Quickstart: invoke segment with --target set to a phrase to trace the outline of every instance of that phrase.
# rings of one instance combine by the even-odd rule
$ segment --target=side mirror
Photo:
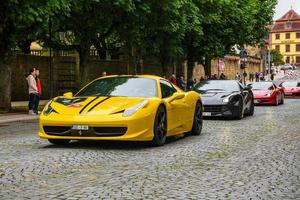
[[[244,89],[247,90],[251,90],[252,88],[252,86],[253,85],[249,84],[247,86],[246,85]]]
[[[67,92],[63,94],[63,97],[68,98],[72,98],[73,97],[73,93],[71,92]]]
[[[186,94],[182,93],[175,92],[170,98],[168,101],[170,103],[176,100],[177,100],[181,99],[185,97],[185,95]]]

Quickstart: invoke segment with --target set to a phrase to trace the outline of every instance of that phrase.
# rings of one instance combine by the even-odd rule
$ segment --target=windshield
[[[109,77],[105,78],[99,79],[95,81],[88,85],[76,94],[76,96],[114,96],[135,97],[157,97],[157,85],[155,80],[150,78],[130,77]]]
[[[228,92],[229,91],[231,92],[236,91],[240,91],[240,87],[237,82],[233,81],[220,81],[216,80],[218,81],[203,81],[199,83],[195,86],[195,90],[200,93],[214,92],[219,91],[224,91]]]
[[[254,83],[250,86],[252,86],[252,90],[272,90],[273,88],[273,84],[269,82],[256,82],[258,83]]]
[[[283,85],[281,86],[286,87],[300,87],[300,83],[296,82],[285,82],[281,84]]]

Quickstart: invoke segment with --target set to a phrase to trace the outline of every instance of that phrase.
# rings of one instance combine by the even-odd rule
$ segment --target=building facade
[[[283,56],[284,62],[293,65],[300,66],[300,15],[296,13],[293,9],[291,9],[283,16],[279,19],[275,21],[275,23],[270,27],[271,29],[269,37],[269,47],[272,49],[278,49],[281,53]]]

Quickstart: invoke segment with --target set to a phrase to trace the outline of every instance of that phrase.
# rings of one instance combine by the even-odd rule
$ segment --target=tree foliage
[[[282,65],[284,64],[283,57],[283,56],[279,50],[277,49],[272,49],[270,53],[273,55],[273,61],[272,61],[275,66]]]
[[[27,53],[30,41],[39,41],[45,45],[54,48],[75,48],[80,56],[80,69],[82,76],[82,82],[88,81],[88,59],[91,45],[97,49],[101,58],[105,58],[106,52],[121,51],[127,55],[131,64],[137,66],[140,60],[154,56],[160,60],[165,76],[169,73],[167,66],[188,61],[188,76],[191,77],[195,61],[204,64],[205,72],[209,76],[211,59],[231,53],[234,46],[242,48],[246,45],[259,45],[267,34],[267,25],[272,23],[272,17],[277,0],[153,0],[74,0],[2,0],[0,10],[0,75],[0,79],[2,83],[10,80],[9,64],[8,60],[17,46]],[[0,84],[1,91],[6,91],[0,94],[0,107],[6,107],[8,103],[10,92],[5,86]],[[53,37],[50,41],[49,32],[50,27]],[[65,33],[62,40],[59,33]]]

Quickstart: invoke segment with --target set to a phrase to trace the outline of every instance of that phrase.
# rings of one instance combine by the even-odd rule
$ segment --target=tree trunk
[[[193,78],[193,71],[195,66],[195,62],[191,59],[190,58],[187,62],[187,80],[189,80]]]
[[[0,110],[9,111],[11,107],[11,67],[8,60],[3,57],[0,56],[0,97]]]
[[[79,49],[78,53],[79,51],[80,65],[79,69],[80,75],[79,74],[80,78],[79,77],[80,85],[81,87],[87,84],[90,80],[89,71],[89,67],[88,63],[90,55],[90,44],[88,43],[81,43]],[[101,75],[100,73],[99,76]]]
[[[168,52],[162,51],[161,50],[159,57],[162,69],[162,74],[163,72],[162,76],[168,78],[168,77],[170,74],[169,68],[168,67],[170,59],[167,53]]]
[[[210,76],[211,76],[211,62],[212,58],[210,57],[205,57],[204,65],[203,68],[204,66],[205,75]]]

